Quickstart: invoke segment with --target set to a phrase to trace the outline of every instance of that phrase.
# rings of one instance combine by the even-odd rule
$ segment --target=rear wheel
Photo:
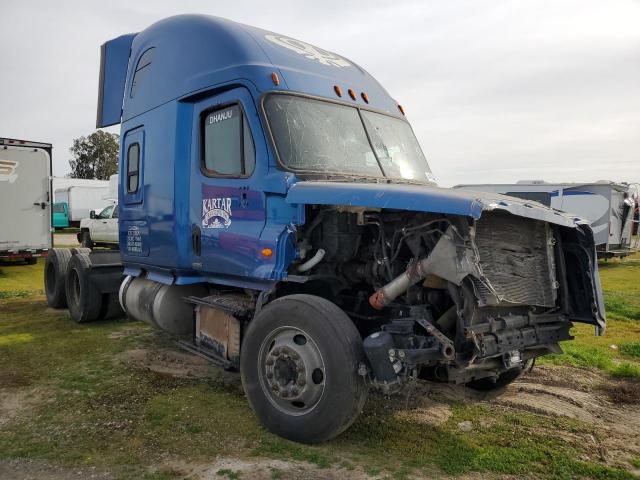
[[[349,318],[339,307],[325,299],[310,295],[291,295],[276,300],[262,309],[251,322],[245,336],[241,351],[241,370],[243,386],[249,402],[260,422],[273,432],[287,439],[305,443],[315,443],[333,438],[350,426],[361,411],[367,396],[367,388],[363,377],[358,374],[358,367],[365,362],[361,336]]]
[[[88,231],[83,231],[81,237],[81,246],[85,248],[92,249],[94,245],[92,240],[91,239],[90,232]]]
[[[72,255],[69,249],[54,248],[49,250],[46,258],[44,270],[44,277],[45,291],[48,305],[53,308],[63,308],[67,306],[65,291],[65,281],[68,264]]]
[[[83,323],[98,320],[104,315],[102,308],[103,300],[102,295],[98,289],[91,283],[90,278],[91,261],[87,254],[80,253],[73,256],[69,263],[66,278],[66,295],[69,312],[72,318],[79,323]]]

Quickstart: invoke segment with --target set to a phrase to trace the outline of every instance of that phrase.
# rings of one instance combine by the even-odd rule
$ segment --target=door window
[[[239,104],[235,104],[207,112],[203,117],[202,131],[203,137],[203,148],[202,169],[208,176],[219,176],[246,177],[251,175],[255,167],[255,150],[250,130]]]
[[[105,208],[104,208],[97,217],[97,218],[102,219],[107,219],[111,218],[111,214],[114,208],[114,206],[109,206]]]
[[[127,151],[127,193],[133,193],[137,192],[139,183],[139,168],[140,146],[137,142],[130,145]]]

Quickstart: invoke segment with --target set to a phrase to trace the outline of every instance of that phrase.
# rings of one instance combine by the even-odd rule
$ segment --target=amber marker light
[[[342,89],[337,85],[335,85],[334,88],[334,90],[336,94],[338,97],[342,97]]]
[[[263,248],[261,251],[261,255],[264,257],[271,257],[273,254],[273,250],[270,248]]]
[[[349,96],[353,99],[351,100],[356,100],[356,94],[354,90],[352,89],[348,89]]]
[[[404,115],[406,115],[404,109],[401,105],[398,105],[398,108],[400,112]]]
[[[369,103],[369,99],[367,94],[364,91],[363,93],[362,91],[361,96],[364,102],[368,104]]]
[[[271,78],[274,85],[277,86],[280,84],[280,81],[278,76],[276,72],[272,72],[271,74]]]

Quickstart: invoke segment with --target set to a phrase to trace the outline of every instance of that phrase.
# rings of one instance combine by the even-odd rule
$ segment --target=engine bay
[[[469,217],[353,207],[308,206],[306,225],[298,233],[299,261],[290,267],[291,282],[281,283],[276,296],[294,293],[312,293],[332,300],[348,314],[364,338],[364,347],[371,366],[368,374],[373,384],[390,390],[412,377],[466,384],[481,379],[497,380],[508,371],[523,368],[538,356],[560,351],[559,341],[572,339],[569,333],[573,321],[588,321],[597,307],[590,275],[591,257],[587,232],[579,228],[567,228],[497,210],[484,213],[478,221]]]

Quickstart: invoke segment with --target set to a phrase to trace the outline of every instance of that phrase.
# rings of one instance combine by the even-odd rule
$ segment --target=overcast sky
[[[100,44],[124,33],[140,31],[157,20],[177,13],[203,13],[221,16],[304,40],[352,59],[373,74],[404,107],[440,184],[513,182],[522,179],[544,179],[550,181],[592,181],[603,179],[640,182],[640,0],[480,1],[476,0],[418,1],[283,1],[272,2],[226,1],[63,1],[0,0],[0,136],[51,142],[54,146],[54,175],[68,174],[69,147],[73,138],[91,133],[95,127]]]

